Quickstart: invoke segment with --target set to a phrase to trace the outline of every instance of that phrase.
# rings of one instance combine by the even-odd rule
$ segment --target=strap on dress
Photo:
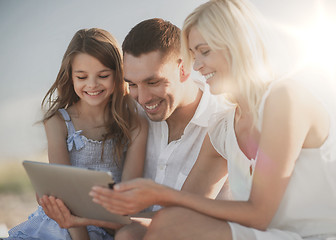
[[[82,138],[83,138],[82,134],[81,136],[82,130],[80,130],[76,131],[74,126],[68,113],[65,109],[59,109],[58,111],[61,113],[65,121],[67,128],[68,132],[67,143],[68,151],[71,151],[73,147],[74,144],[77,151],[84,147],[85,144]]]

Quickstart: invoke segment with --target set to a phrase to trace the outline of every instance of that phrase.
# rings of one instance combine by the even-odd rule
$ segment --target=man
[[[190,78],[190,70],[184,66],[180,50],[180,29],[169,22],[156,18],[143,21],[135,26],[127,35],[122,46],[124,57],[124,79],[129,85],[130,94],[141,106],[149,119],[149,128],[146,160],[144,170],[144,177],[152,179],[156,182],[180,190],[184,183],[199,154],[202,143],[207,131],[208,121],[212,114],[223,108],[219,106],[219,101],[209,93],[206,85],[200,81],[195,81]],[[126,227],[116,235],[116,239],[131,239],[130,227]],[[154,206],[153,211],[158,210],[160,206]],[[200,190],[200,194],[205,194]]]
[[[149,134],[147,146],[147,155],[146,159],[144,177],[153,179],[157,182],[177,189],[181,188],[199,153],[205,135],[207,131],[208,121],[211,114],[217,111],[218,103],[214,97],[210,95],[205,85],[190,78],[190,70],[184,67],[180,51],[180,29],[169,22],[161,19],[149,19],[138,24],[129,32],[124,41],[122,47],[124,55],[124,79],[128,83],[131,96],[139,103],[150,120]]]

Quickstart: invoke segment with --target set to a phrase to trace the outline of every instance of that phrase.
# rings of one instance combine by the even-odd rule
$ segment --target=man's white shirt
[[[212,114],[222,111],[227,107],[225,102],[219,100],[220,97],[210,94],[208,86],[203,82],[196,80],[195,81],[203,92],[200,102],[193,117],[186,127],[180,139],[168,143],[169,132],[167,123],[164,121],[159,122],[149,121],[149,127],[146,159],[144,169],[144,177],[152,179],[156,182],[173,188],[179,190],[181,189],[198,156],[205,136],[207,132],[209,119],[210,119]],[[156,205],[152,210],[157,210],[160,208]]]

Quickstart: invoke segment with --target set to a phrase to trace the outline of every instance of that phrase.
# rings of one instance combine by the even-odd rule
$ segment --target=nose
[[[202,60],[201,62],[199,59],[195,58],[194,64],[193,65],[193,69],[196,71],[200,71],[200,70],[203,66]]]
[[[137,96],[136,101],[137,99],[138,103],[142,105],[148,103],[150,101],[151,97],[150,89],[146,86],[139,86],[137,90]]]
[[[98,79],[97,81],[96,77],[88,77],[87,81],[88,80],[86,85],[90,88],[95,88],[98,84]]]

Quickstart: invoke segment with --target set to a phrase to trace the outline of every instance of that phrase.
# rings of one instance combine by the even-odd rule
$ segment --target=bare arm
[[[67,129],[64,120],[60,115],[61,114],[57,113],[49,119],[44,122],[44,126],[47,138],[48,146],[48,158],[50,163],[54,163],[67,165],[71,165],[70,160],[69,154],[67,148],[66,140],[67,136]]]
[[[54,163],[67,165],[71,165],[70,160],[69,154],[67,148],[66,140],[67,136],[67,129],[64,120],[59,113],[57,113],[49,119],[44,122],[44,125],[48,143],[48,158],[50,163]],[[56,221],[61,227],[65,227],[64,225],[64,217],[61,212],[58,208],[55,201],[48,201],[48,203],[44,197],[44,202],[42,198],[39,201],[39,202],[48,216]],[[80,226],[79,224],[75,224],[76,222],[80,222],[81,219],[75,216],[71,215],[69,210],[64,206],[69,213],[69,218],[67,222],[73,221],[73,226],[69,225],[67,227],[72,239],[89,239],[89,237],[85,225]],[[54,199],[54,196],[49,198]],[[50,210],[53,209],[53,211]]]
[[[201,195],[211,198],[215,198],[218,194],[227,178],[227,163],[225,159],[215,150],[212,144],[208,135],[206,135],[201,148],[200,153],[195,164],[192,169],[185,182],[181,190]]]
[[[125,159],[123,171],[122,176],[122,181],[126,181],[132,179],[143,176],[144,161],[145,161],[148,130],[148,124],[147,120],[143,117],[139,115],[139,127],[135,129],[131,132],[132,141],[127,150],[127,154]]]
[[[253,180],[250,198],[246,201],[233,201],[213,200],[185,191],[177,191],[144,179],[139,179],[115,185],[114,190],[110,196],[112,204],[108,207],[109,211],[121,214],[135,213],[140,207],[144,208],[153,204],[159,204],[163,206],[183,206],[216,218],[231,221],[262,230],[266,229],[278,208],[294,168],[296,160],[302,148],[312,142],[317,146],[323,142],[323,138],[318,141],[313,140],[319,137],[311,131],[321,121],[325,122],[325,115],[321,114],[315,100],[308,94],[295,86],[281,85],[273,89],[265,104],[262,129],[259,145],[259,152]],[[104,189],[95,188],[91,193],[95,201],[104,205]]]
[[[305,93],[299,92],[285,85],[282,85],[272,91],[266,102],[264,112],[262,130],[259,145],[259,152],[257,162],[255,169],[250,198],[246,201],[215,201],[193,196],[182,192],[179,194],[167,192],[167,198],[171,201],[177,201],[173,204],[178,204],[198,211],[217,218],[240,223],[240,224],[264,230],[269,224],[278,208],[289,181],[291,175],[294,169],[295,162],[303,146],[307,140],[308,134],[313,125],[312,111],[315,114],[317,109],[312,109],[313,104],[307,103],[312,100]]]

